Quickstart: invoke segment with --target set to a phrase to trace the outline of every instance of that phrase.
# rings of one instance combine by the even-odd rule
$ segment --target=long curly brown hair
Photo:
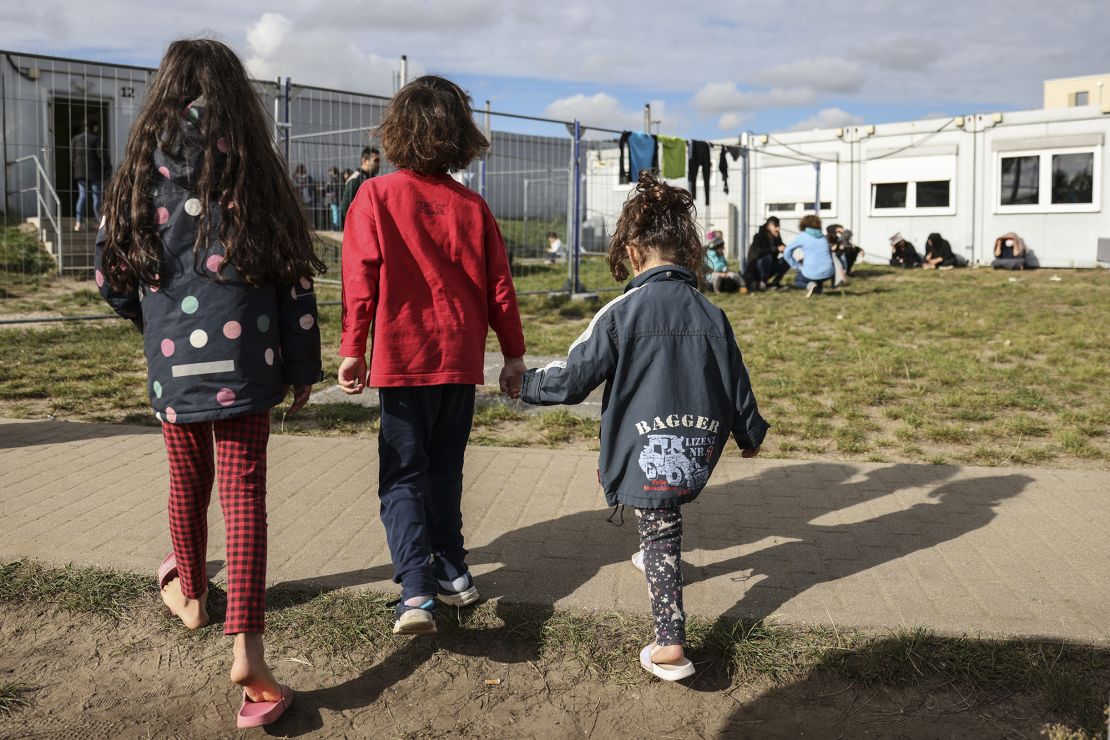
[[[699,236],[695,218],[696,209],[693,198],[687,190],[669,185],[645,170],[641,173],[635,189],[635,194],[626,201],[610,243],[608,262],[613,276],[619,283],[629,278],[628,249],[634,251],[640,264],[653,257],[688,269],[701,279],[705,269],[706,252]]]
[[[195,266],[205,263],[213,236],[223,244],[225,260],[234,266],[243,280],[254,286],[276,281],[288,283],[326,271],[326,267],[313,250],[308,224],[272,136],[272,125],[239,57],[225,44],[209,39],[176,40],[170,45],[154,77],[145,102],[131,130],[123,159],[106,195],[104,208],[106,237],[103,258],[106,276],[117,291],[131,289],[138,283],[157,287],[163,254],[155,220],[155,208],[151,195],[161,177],[154,166],[155,149],[171,153],[181,133],[184,108],[190,103],[203,98],[204,112],[200,125],[205,149],[194,187],[201,205],[194,254]],[[213,220],[208,206],[214,202],[220,204],[217,233],[211,235]],[[217,154],[226,148],[226,161],[218,167]]]
[[[439,175],[466,169],[473,160],[483,155],[489,147],[489,141],[474,122],[469,95],[453,82],[440,76],[428,75],[417,78],[404,86],[390,102],[377,132],[381,139],[385,154],[394,166],[426,175]]]

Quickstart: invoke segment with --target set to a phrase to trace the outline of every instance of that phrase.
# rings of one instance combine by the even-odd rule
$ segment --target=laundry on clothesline
[[[658,135],[658,139],[662,149],[662,177],[672,179],[685,177],[686,169],[687,141],[682,138],[670,136]]]
[[[638,179],[641,171],[645,169],[655,171],[659,169],[658,140],[656,136],[641,132],[632,132],[626,131],[621,134],[619,142],[619,176],[621,184],[628,184]],[[629,168],[626,169],[625,161],[626,151],[628,155]]]

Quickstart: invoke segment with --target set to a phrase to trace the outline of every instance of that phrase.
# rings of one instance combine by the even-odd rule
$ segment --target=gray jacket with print
[[[190,105],[173,151],[156,150],[150,166],[161,173],[152,196],[163,254],[158,288],[143,285],[124,292],[113,290],[103,271],[104,228],[98,233],[95,256],[95,279],[104,298],[119,315],[134,322],[144,336],[150,400],[159,420],[178,424],[215,420],[265,411],[282,402],[285,385],[309,385],[323,378],[316,302],[312,280],[306,276],[295,284],[250,285],[241,279],[233,265],[223,265],[223,246],[216,237],[222,205],[215,201],[208,204],[212,233],[203,252],[194,254],[201,204],[194,191],[205,145],[197,124],[203,114],[202,105]]]
[[[579,403],[604,382],[599,477],[609,505],[623,504],[643,508],[671,507],[693,500],[703,489],[730,434],[743,450],[761,446],[769,426],[760,414],[728,317],[697,290],[697,278],[685,269],[672,265],[652,269],[631,280],[622,295],[599,310],[584,333],[571,345],[567,359],[525,374],[521,399],[529,403],[543,405]]]

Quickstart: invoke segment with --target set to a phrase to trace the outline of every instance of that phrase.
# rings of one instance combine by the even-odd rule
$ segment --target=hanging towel
[[[723,190],[725,194],[729,194],[728,181],[728,167],[726,158],[726,154],[730,154],[735,162],[741,156],[741,148],[738,146],[722,146],[721,154],[719,159],[718,168],[722,178]]]
[[[671,136],[657,136],[662,148],[662,177],[667,178],[683,178],[686,174],[686,156],[687,144],[685,139]]]
[[[689,189],[693,198],[697,198],[697,185],[696,180],[699,168],[702,168],[703,181],[705,193],[705,204],[709,206],[710,158],[710,146],[707,142],[695,140],[691,142],[688,175]]]
[[[631,166],[629,175],[632,182],[638,180],[641,170],[657,170],[659,165],[658,148],[657,138],[653,135],[641,132],[633,132],[628,139]]]

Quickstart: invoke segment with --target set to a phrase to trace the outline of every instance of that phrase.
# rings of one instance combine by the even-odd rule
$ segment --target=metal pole
[[[408,82],[407,72],[407,55],[401,55],[400,70],[400,82],[402,88]]]
[[[486,196],[486,187],[487,163],[488,153],[481,159],[479,165],[479,191],[484,199]],[[492,147],[492,138],[490,108],[490,100],[485,100],[484,124],[486,136]]]
[[[574,123],[573,162],[573,170],[572,174],[574,182],[573,203],[574,222],[573,227],[573,244],[572,248],[573,256],[570,267],[570,292],[572,296],[578,292],[579,286],[579,264],[581,252],[582,221],[581,212],[582,207],[581,190],[582,183],[581,170],[581,125],[579,120],[575,119]]]
[[[283,106],[284,112],[283,120],[284,124],[283,131],[283,137],[284,141],[283,146],[285,160],[288,168],[290,149],[290,132],[291,126],[290,113],[291,107],[290,103],[291,91],[291,77],[285,77],[283,96],[284,100]]]
[[[523,213],[522,236],[522,240],[526,248],[528,244],[528,190],[531,180],[527,178],[523,178]]]
[[[643,112],[644,118],[643,130],[646,134],[651,132],[651,107],[650,103],[645,103]]]
[[[748,209],[749,197],[749,152],[748,143],[751,135],[742,137],[741,152],[742,161],[741,180],[741,231],[740,242],[737,246],[737,252],[741,257],[741,269],[746,263],[746,251],[748,243],[749,229],[749,213]]]
[[[815,198],[814,209],[814,213],[819,216],[821,211],[821,161],[815,161],[814,165],[816,176]]]

